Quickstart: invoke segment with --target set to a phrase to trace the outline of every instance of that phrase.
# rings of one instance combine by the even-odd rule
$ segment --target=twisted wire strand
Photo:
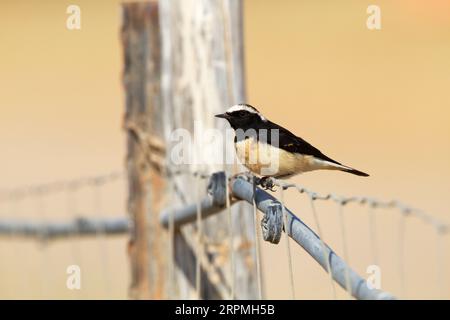
[[[374,211],[373,207],[369,206],[368,210],[369,218],[369,230],[371,246],[372,256],[374,266],[379,264],[378,251],[377,229],[376,222],[376,215]]]
[[[117,181],[125,177],[124,171],[113,171],[106,174],[94,176],[65,180],[60,180],[42,184],[32,185],[5,190],[0,190],[0,201],[17,200],[33,196],[43,196],[51,194],[70,190],[74,190],[90,186],[100,186]]]
[[[402,213],[402,217],[413,216],[425,223],[432,226],[437,234],[437,249],[441,246],[442,237],[450,233],[450,224],[438,219],[422,210],[414,208],[396,200],[386,201],[381,201],[377,199],[365,196],[357,196],[347,197],[338,195],[333,193],[323,194],[318,193],[297,184],[283,182],[279,180],[273,179],[275,185],[280,187],[284,190],[291,188],[295,189],[300,193],[306,194],[312,202],[316,200],[328,200],[336,202],[342,207],[350,203],[356,203],[368,206],[372,218],[375,219],[374,209],[381,208],[398,210]],[[61,181],[57,181],[38,185],[33,185],[5,190],[0,190],[0,202],[18,201],[28,197],[36,196],[42,200],[44,196],[55,193],[64,191],[69,193],[88,186],[100,187],[104,185],[121,179],[125,177],[125,172],[121,171],[113,171],[107,174]],[[203,171],[193,170],[185,168],[178,168],[174,170],[165,170],[164,175],[170,177],[187,174],[202,179],[209,179],[210,173]],[[256,231],[256,239],[257,270],[259,298],[262,298],[262,285],[259,252],[259,242],[257,230]],[[371,236],[374,262],[378,262],[378,254],[376,248],[376,242],[375,229],[370,229]],[[441,286],[442,274],[442,270],[438,271],[437,276],[437,285]],[[401,281],[404,276],[402,272],[402,261],[398,266],[401,273]],[[320,227],[315,216],[320,238],[322,238]],[[438,253],[437,261],[442,261],[442,253]],[[254,211],[254,219],[256,229],[257,216]],[[232,284],[232,297],[234,296]],[[402,236],[402,230],[398,236]],[[229,236],[233,237],[231,231]],[[371,220],[372,225],[375,220]],[[256,211],[255,205],[253,210]],[[401,252],[404,248],[400,248]],[[230,269],[233,270],[234,266]],[[230,242],[232,246],[232,240]]]
[[[435,244],[436,251],[436,289],[437,287],[438,297],[441,299],[445,299],[444,291],[444,287],[443,283],[445,283],[444,274],[444,268],[445,260],[444,253],[445,255],[445,250],[443,246],[443,238],[444,234],[440,232],[436,232],[436,246]]]
[[[293,188],[297,189],[300,193],[304,193],[314,198],[314,200],[331,200],[344,205],[351,203],[358,203],[362,205],[368,205],[374,208],[390,208],[397,209],[406,214],[417,217],[424,222],[431,225],[437,230],[445,234],[450,233],[450,224],[443,221],[429,214],[422,210],[414,208],[396,200],[386,201],[381,201],[371,197],[361,196],[346,197],[334,194],[335,193],[320,194],[304,187],[298,184],[288,183],[274,179],[274,185],[281,187],[285,189]]]
[[[43,196],[61,192],[75,190],[87,187],[98,187],[115,182],[126,177],[125,171],[116,170],[105,174],[98,175],[65,180],[61,180],[40,184],[35,184],[9,189],[0,189],[0,201],[5,202],[7,201],[18,200],[29,197],[36,196]],[[212,174],[205,171],[199,171],[182,168],[184,169],[178,169],[171,171],[167,171],[164,176],[168,177],[189,174],[202,179],[208,179]]]
[[[341,235],[341,238],[343,250],[343,257],[347,264],[345,271],[346,292],[348,293],[348,298],[351,299],[352,297],[352,286],[350,278],[349,269],[349,255],[347,243],[347,234],[345,225],[344,212],[344,206],[341,202],[338,205],[338,212]]]
[[[232,212],[231,208],[229,190],[228,185],[226,188],[226,206],[228,222],[229,234],[229,243],[230,265],[230,300],[234,300],[235,298],[235,263],[234,240],[233,225],[232,216]],[[228,180],[228,173],[226,176],[227,182]]]
[[[20,264],[20,268],[24,268],[20,271],[21,273],[21,284],[25,293],[29,293],[32,292],[32,287],[30,284],[30,276],[26,266],[29,266],[31,261],[29,255],[24,251],[13,248],[17,259],[21,262]],[[10,202],[11,210],[13,216],[18,217],[21,213],[20,207],[21,201],[20,199],[15,199]],[[11,241],[15,238],[12,233],[9,237]]]
[[[406,215],[402,212],[399,218],[398,227],[398,235],[397,248],[398,252],[397,257],[398,255],[398,268],[400,287],[400,296],[406,300],[406,292],[405,269],[404,265],[405,257],[405,246],[406,222]]]
[[[174,264],[175,250],[175,237],[174,218],[174,214],[173,210],[169,210],[169,230],[168,253],[168,299],[175,299],[175,269]],[[173,180],[170,180],[173,188],[174,192],[176,192],[176,188]]]
[[[77,217],[78,211],[77,188],[73,188],[64,190],[65,194],[65,207],[66,205],[65,213],[68,219],[76,219]],[[82,248],[78,241],[69,241],[70,249],[70,256],[72,265],[76,265],[83,269],[83,261]],[[77,298],[81,298],[81,290],[75,290],[75,295]],[[80,232],[78,224],[75,228],[77,233]]]
[[[397,209],[412,216],[414,216],[434,227],[444,234],[450,233],[450,224],[443,221],[429,214],[424,211],[407,205],[397,200],[383,201],[370,197],[364,196],[360,196],[346,197],[332,193],[324,194],[320,194],[305,187],[298,184],[288,183],[274,179],[274,184],[285,189],[293,188],[297,189],[300,193],[304,193],[316,200],[331,200],[344,205],[351,203],[357,203],[375,208],[390,208]],[[109,173],[95,176],[65,180],[56,181],[48,183],[0,190],[0,201],[17,200],[32,196],[43,195],[82,188],[88,186],[99,186],[114,182],[125,177],[125,171],[113,171]],[[193,175],[194,177],[198,176],[202,179],[207,179],[211,176],[210,172],[193,170],[186,168],[171,170],[166,170],[165,175],[169,177],[187,174]]]
[[[52,283],[51,278],[49,274],[50,266],[52,265],[51,260],[51,256],[47,249],[47,243],[42,242],[38,244],[42,253],[40,259],[40,271],[42,275],[40,283],[41,297],[43,299],[48,299],[51,294],[48,285]],[[43,222],[47,220],[45,199],[39,195],[36,200],[36,206],[38,209],[38,213]],[[42,235],[43,239],[45,235]]]
[[[255,196],[256,192],[256,183],[254,179],[253,184],[253,203],[252,208],[253,206],[253,212],[255,239],[255,255],[256,269],[257,287],[258,299],[262,301],[263,295],[262,281],[261,264],[260,240],[259,232],[260,228],[259,229],[257,225],[258,220],[258,216]]]
[[[189,174],[195,177],[199,177],[201,179],[209,179],[211,176],[213,174],[203,170],[193,170],[186,168],[179,168],[181,169],[172,170],[169,174],[168,172],[168,176],[172,175],[173,176],[183,175],[187,175]]]
[[[297,184],[291,183],[287,183],[273,178],[274,185],[278,186],[285,190],[290,188],[294,188],[300,193],[304,193],[308,195],[313,206],[314,200],[328,200],[336,202],[339,206],[339,213],[341,229],[341,235],[344,247],[344,259],[348,260],[348,254],[345,239],[345,228],[343,218],[343,207],[349,203],[357,203],[361,205],[368,205],[370,217],[370,235],[372,246],[372,251],[374,263],[378,264],[378,256],[376,230],[375,222],[376,216],[374,210],[378,208],[389,209],[395,209],[401,212],[398,233],[398,268],[401,291],[401,296],[405,297],[406,291],[405,285],[404,262],[404,243],[406,220],[406,216],[413,216],[417,218],[421,221],[431,226],[436,234],[436,265],[437,271],[436,278],[437,286],[440,296],[442,296],[442,268],[443,254],[441,249],[444,236],[450,233],[450,224],[447,223],[429,214],[424,211],[407,205],[397,200],[383,201],[374,198],[363,196],[358,196],[346,197],[332,193],[324,194],[320,194]],[[351,289],[351,285],[348,281],[348,270],[346,270],[346,284],[349,293]],[[319,231],[319,235],[322,239],[320,228],[316,223]]]
[[[328,273],[331,285],[333,299],[336,300],[337,298],[336,292],[335,283],[332,276],[332,272],[330,262],[327,255],[326,250],[326,245],[324,241],[323,232],[322,232],[317,213],[314,202],[314,200],[309,194],[308,197],[310,200],[311,209],[318,233],[322,247],[323,255],[326,262],[327,272]]]
[[[197,240],[196,245],[197,249],[196,268],[196,287],[197,299],[201,300],[201,267],[202,245],[202,231],[201,205],[200,182],[201,177],[198,174],[196,177],[196,187],[197,193],[196,197],[197,207],[196,219],[197,229]]]
[[[105,227],[100,227],[96,234],[98,250],[99,254],[100,265],[103,271],[102,273],[103,281],[103,286],[105,297],[111,294],[110,279],[111,279],[109,270],[108,265],[109,265],[109,261],[108,246],[106,242],[106,236]],[[103,207],[102,190],[100,186],[94,184],[92,192],[93,197],[92,202],[93,211],[100,215],[104,215]]]
[[[291,294],[291,300],[295,300],[296,297],[295,292],[295,286],[294,282],[293,265],[291,252],[290,245],[290,238],[288,234],[288,222],[287,213],[285,212],[284,197],[284,190],[282,187],[280,190],[280,200],[282,207],[283,222],[284,226],[286,243],[286,248],[288,263],[289,278]]]

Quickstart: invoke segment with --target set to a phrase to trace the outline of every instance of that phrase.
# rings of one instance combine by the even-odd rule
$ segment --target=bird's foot
[[[265,177],[261,177],[257,183],[265,190],[268,190],[274,192],[276,191],[274,181],[272,177],[264,176]]]

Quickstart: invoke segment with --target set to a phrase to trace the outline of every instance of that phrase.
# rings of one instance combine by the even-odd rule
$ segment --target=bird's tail
[[[366,177],[370,175],[366,173],[352,168],[347,167],[345,168],[340,169],[345,172],[347,172],[355,175],[362,176]]]
[[[370,175],[366,173],[355,169],[351,167],[347,166],[335,161],[331,159],[327,161],[320,161],[318,165],[322,168],[333,170],[337,170],[350,173],[356,175],[360,176],[364,176],[366,177]]]

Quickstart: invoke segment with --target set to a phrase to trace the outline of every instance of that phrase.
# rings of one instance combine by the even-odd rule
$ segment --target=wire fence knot
[[[223,170],[212,174],[208,184],[207,191],[208,189],[208,194],[212,196],[213,204],[220,207],[224,207],[226,204],[227,191],[226,188],[228,187],[226,174]]]
[[[282,207],[281,203],[277,202],[273,202],[272,204],[268,205],[267,209],[264,213],[261,223],[262,231],[264,240],[274,244],[278,244],[281,238],[282,231],[283,227],[283,220]]]

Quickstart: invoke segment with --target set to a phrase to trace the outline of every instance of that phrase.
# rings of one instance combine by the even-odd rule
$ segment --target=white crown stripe
[[[230,113],[238,111],[248,111],[248,112],[257,114],[258,112],[257,110],[253,108],[246,105],[242,105],[238,104],[240,105],[235,105],[231,107],[226,111],[229,113]]]
[[[257,109],[251,106],[244,104],[238,104],[231,107],[225,112],[230,113],[231,113],[239,111],[246,111],[250,113],[257,114],[258,114],[261,119],[261,120],[266,121],[266,118],[260,113],[259,113]]]

